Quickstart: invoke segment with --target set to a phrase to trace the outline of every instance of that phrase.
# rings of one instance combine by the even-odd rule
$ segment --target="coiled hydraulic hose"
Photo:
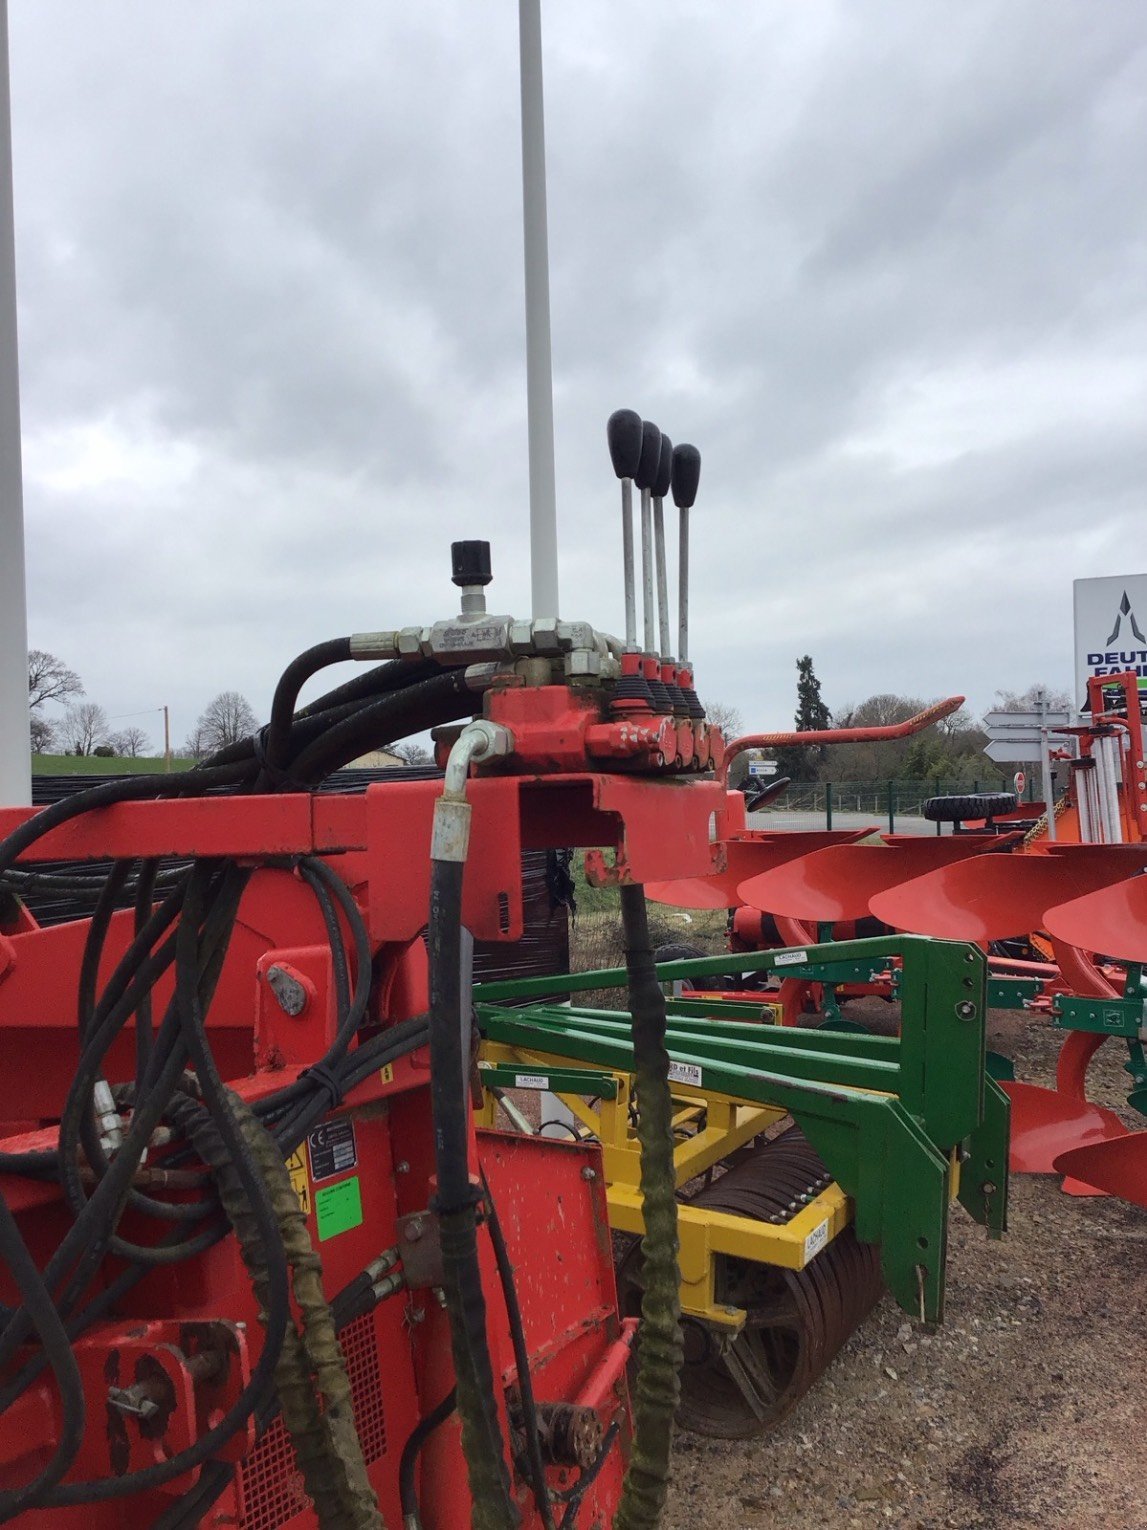
[[[470,808],[464,797],[469,761],[491,751],[496,732],[488,723],[465,729],[451,751],[443,794],[436,805],[432,844],[429,929],[431,1094],[438,1188],[436,1201],[463,1447],[473,1507],[473,1530],[513,1530],[519,1519],[512,1501],[486,1329],[486,1307],[477,1252],[477,1210],[480,1194],[469,1175],[468,1049],[463,1045],[463,1016],[469,1014],[470,996],[462,987],[462,885],[468,846]]]
[[[676,1188],[673,1155],[672,1104],[668,1078],[665,998],[658,983],[649,935],[644,889],[638,884],[620,888],[632,1022],[641,1170],[640,1176],[645,1232],[642,1242],[644,1288],[637,1342],[633,1449],[614,1523],[617,1530],[656,1530],[666,1499],[673,1421],[679,1398],[683,1343],[679,1323],[680,1315]]]

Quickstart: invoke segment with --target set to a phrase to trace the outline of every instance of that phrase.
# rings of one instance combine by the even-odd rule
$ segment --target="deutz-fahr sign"
[[[1087,681],[1092,676],[1135,672],[1140,690],[1147,690],[1147,574],[1074,580],[1074,617],[1077,705],[1084,706],[1087,695]]]

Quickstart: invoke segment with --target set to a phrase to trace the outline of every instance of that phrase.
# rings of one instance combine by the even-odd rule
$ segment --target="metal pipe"
[[[641,488],[641,520],[644,634],[644,653],[651,654],[656,653],[651,503],[651,494],[649,488]]]
[[[678,660],[683,665],[688,664],[689,552],[689,507],[681,507],[679,513],[678,603],[679,607],[678,640]]]
[[[663,499],[655,495],[652,501],[657,592],[660,654],[664,660],[670,657],[669,619]]]
[[[632,478],[622,478],[622,515],[624,590],[625,598],[625,636],[626,650],[632,652],[637,648],[636,600],[632,497]]]
[[[24,806],[31,803],[30,751],[27,670],[27,628],[20,415],[7,1],[0,0],[0,806]]]
[[[1101,739],[1103,759],[1102,785],[1105,798],[1105,815],[1108,828],[1108,843],[1123,843],[1122,825],[1118,785],[1121,763],[1118,735],[1112,734]]]
[[[532,609],[534,617],[558,617],[558,568],[546,187],[542,51],[540,0],[519,0],[527,371]]]

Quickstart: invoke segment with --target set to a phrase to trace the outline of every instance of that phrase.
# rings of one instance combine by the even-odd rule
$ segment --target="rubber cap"
[[[458,587],[483,586],[492,581],[490,546],[489,541],[468,540],[451,543],[452,569],[452,581]]]
[[[661,447],[658,468],[652,488],[654,496],[662,499],[669,493],[671,480],[673,449],[673,444],[668,436],[663,433],[661,439]]]
[[[642,436],[642,419],[634,410],[622,409],[611,414],[607,423],[607,438],[614,471],[618,478],[634,478],[640,459]]]
[[[700,478],[701,458],[699,450],[691,444],[680,444],[673,449],[671,477],[673,500],[679,508],[687,509],[692,507],[695,501]]]
[[[634,476],[634,482],[639,489],[651,489],[657,474],[660,457],[662,433],[657,425],[650,421],[643,421],[640,457]]]

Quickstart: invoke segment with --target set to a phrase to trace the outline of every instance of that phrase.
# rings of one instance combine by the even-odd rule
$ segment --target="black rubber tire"
[[[930,822],[960,822],[968,820],[992,818],[1014,811],[1017,805],[1017,799],[1013,793],[1000,792],[950,796],[935,797],[924,800],[921,815]]]

